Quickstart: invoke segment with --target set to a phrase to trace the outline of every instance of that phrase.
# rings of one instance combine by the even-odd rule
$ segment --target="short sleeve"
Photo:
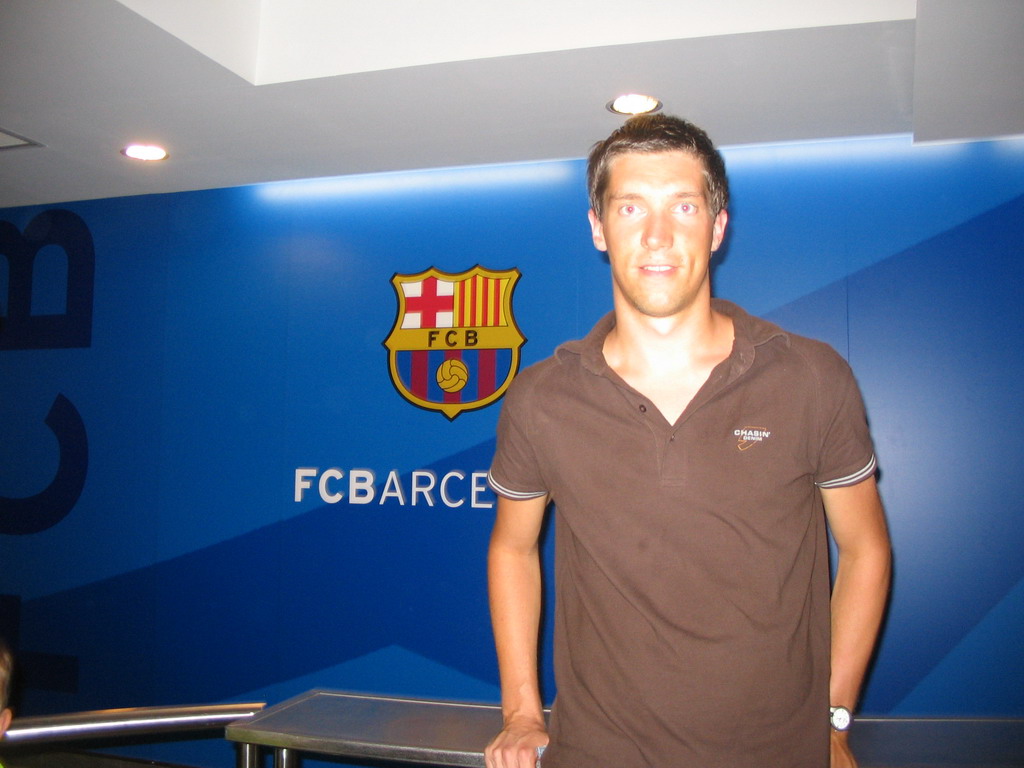
[[[862,396],[850,366],[832,348],[828,348],[818,378],[819,423],[821,427],[821,434],[815,483],[820,488],[833,488],[854,485],[870,477],[878,469]]]
[[[488,476],[488,484],[498,495],[515,500],[535,498],[546,495],[548,491],[539,466],[528,426],[530,418],[536,372],[528,368],[511,385],[504,399],[498,425],[496,450]]]

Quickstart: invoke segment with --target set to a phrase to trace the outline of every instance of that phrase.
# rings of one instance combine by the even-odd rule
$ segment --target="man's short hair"
[[[729,191],[724,160],[704,130],[678,117],[659,114],[633,116],[604,140],[594,145],[589,156],[588,167],[588,188],[591,207],[599,218],[602,213],[603,199],[607,186],[611,160],[620,155],[633,152],[646,153],[681,151],[690,153],[703,163],[706,192],[712,217],[729,205]]]
[[[7,707],[9,700],[10,684],[13,666],[13,657],[10,651],[1,638],[0,641],[0,712]]]

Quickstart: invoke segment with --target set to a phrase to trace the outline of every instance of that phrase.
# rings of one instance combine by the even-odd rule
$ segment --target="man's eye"
[[[679,211],[686,214],[693,214],[696,210],[696,206],[692,203],[680,203],[678,207]]]
[[[625,215],[633,215],[637,213],[639,209],[634,205],[629,204],[622,206],[621,211]]]

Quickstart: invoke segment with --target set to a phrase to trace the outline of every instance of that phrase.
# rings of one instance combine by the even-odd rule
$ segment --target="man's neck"
[[[713,309],[709,300],[677,315],[661,318],[646,317],[635,312],[616,309],[616,324],[605,339],[603,350],[608,365],[636,390],[650,399],[659,409],[669,423],[674,423],[709,377],[712,370],[731,353],[734,335],[732,318]]]
[[[615,306],[616,324],[605,339],[603,350],[606,359],[613,368],[620,364],[629,367],[642,367],[653,372],[663,369],[674,369],[693,360],[716,354],[725,346],[727,355],[731,346],[733,331],[731,318],[713,309],[710,298],[674,315],[666,317],[652,317],[641,314],[630,307]]]

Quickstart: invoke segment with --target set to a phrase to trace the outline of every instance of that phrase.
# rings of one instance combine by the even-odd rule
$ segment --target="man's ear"
[[[11,709],[7,708],[0,711],[0,738],[5,733],[11,722],[13,713]]]
[[[723,242],[728,221],[728,213],[725,209],[721,209],[715,218],[713,225],[713,235],[711,251],[713,253],[717,251]]]
[[[591,226],[593,243],[598,250],[603,251],[607,251],[607,247],[603,233],[603,226],[599,217],[593,209],[588,210],[588,218]]]

